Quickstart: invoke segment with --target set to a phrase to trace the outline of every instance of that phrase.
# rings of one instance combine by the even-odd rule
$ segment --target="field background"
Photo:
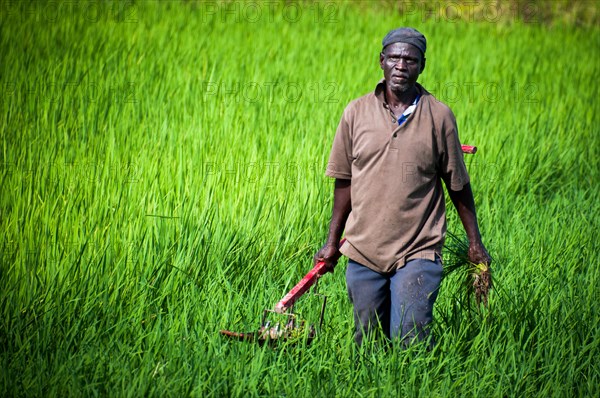
[[[508,2],[492,9],[488,2],[343,2],[206,2],[188,1],[86,2],[1,2],[0,27],[0,140],[0,231],[0,396],[369,396],[497,396],[597,396],[600,390],[600,270],[598,266],[600,218],[600,119],[599,115],[600,35],[597,6],[592,2]],[[330,296],[324,328],[311,346],[267,348],[223,340],[219,329],[256,330],[263,309],[272,306],[311,266],[311,256],[324,241],[331,208],[332,183],[323,175],[335,128],[347,102],[372,90],[382,74],[377,64],[382,36],[397,26],[415,26],[428,37],[427,68],[419,81],[455,111],[462,142],[479,146],[478,154],[467,157],[484,241],[494,258],[495,287],[488,311],[477,311],[464,300],[464,273],[456,272],[445,279],[436,308],[437,347],[429,353],[420,346],[387,352],[376,345],[359,351],[353,344],[351,306],[345,291],[344,260],[319,285]],[[462,230],[453,208],[449,206],[449,230],[461,237]],[[307,297],[301,310],[310,319],[317,304]]]

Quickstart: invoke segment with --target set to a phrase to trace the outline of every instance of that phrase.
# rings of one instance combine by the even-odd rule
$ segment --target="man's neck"
[[[386,98],[388,105],[394,108],[403,107],[407,107],[411,105],[414,101],[418,94],[418,90],[415,84],[405,91],[400,92],[392,91],[387,84],[385,90],[386,94]]]

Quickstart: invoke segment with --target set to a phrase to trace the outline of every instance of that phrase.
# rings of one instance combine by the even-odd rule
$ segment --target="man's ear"
[[[424,71],[426,62],[426,58],[424,56],[422,59],[422,63],[420,71],[421,74]]]
[[[381,51],[379,56],[380,66],[381,69],[384,69],[383,64],[384,66],[384,55],[383,51]]]

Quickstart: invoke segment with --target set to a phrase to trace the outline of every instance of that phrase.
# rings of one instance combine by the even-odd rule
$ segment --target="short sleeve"
[[[349,108],[346,108],[338,125],[332,146],[327,166],[325,175],[332,178],[351,179],[352,175],[352,150],[351,127],[351,121],[349,117]]]
[[[440,174],[446,185],[450,189],[454,191],[461,191],[470,181],[464,160],[462,149],[458,134],[456,121],[454,115],[450,113],[444,124],[443,139],[443,152],[440,161]]]

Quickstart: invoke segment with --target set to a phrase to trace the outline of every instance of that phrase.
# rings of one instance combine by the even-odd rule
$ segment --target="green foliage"
[[[595,396],[599,390],[600,292],[598,261],[600,125],[598,113],[599,27],[514,17],[509,23],[484,20],[472,23],[452,18],[426,18],[424,9],[403,15],[367,2],[297,3],[163,1],[115,2],[2,2],[0,16],[0,159],[2,240],[0,244],[0,396],[8,396],[470,396]],[[419,81],[455,111],[463,143],[478,145],[479,153],[467,157],[484,241],[494,258],[494,285],[487,309],[474,311],[466,301],[461,273],[450,273],[444,280],[435,311],[436,347],[429,353],[422,344],[403,350],[353,346],[351,305],[345,291],[344,262],[318,283],[329,298],[325,325],[311,345],[274,349],[224,340],[218,330],[256,331],[263,309],[273,306],[310,268],[312,255],[324,241],[331,208],[332,183],[323,175],[337,122],[347,102],[371,90],[381,75],[377,62],[380,40],[390,28],[412,24],[428,37],[427,67]],[[448,202],[449,230],[459,233],[461,224]],[[307,309],[305,316],[315,323],[318,312]]]

